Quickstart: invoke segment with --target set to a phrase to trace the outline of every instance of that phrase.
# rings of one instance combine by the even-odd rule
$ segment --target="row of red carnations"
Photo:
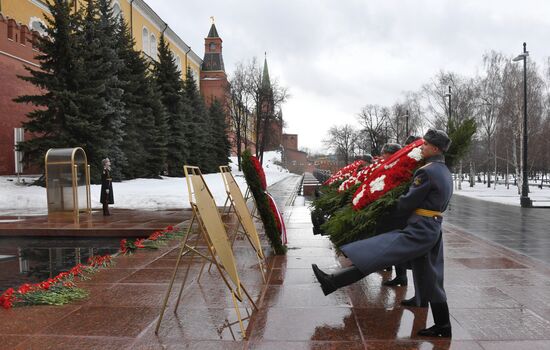
[[[133,253],[135,250],[140,249],[146,248],[151,249],[157,249],[161,242],[173,238],[182,232],[177,230],[172,226],[167,226],[164,230],[160,231],[156,231],[152,233],[149,237],[145,238],[140,238],[133,240],[124,239],[120,241],[120,253],[125,255]]]
[[[16,288],[9,288],[0,295],[0,306],[6,309],[20,305],[28,305],[33,304],[33,295],[41,295],[43,300],[49,299],[44,297],[44,293],[55,290],[55,294],[61,294],[70,290],[77,290],[75,281],[86,279],[88,275],[95,273],[100,269],[110,266],[112,262],[111,254],[102,256],[94,256],[89,258],[86,265],[82,264],[77,265],[68,271],[62,272],[56,276],[40,283],[30,284],[26,283]],[[131,241],[125,239],[121,240],[119,254],[129,254],[140,248],[149,248],[153,249],[158,248],[161,242],[178,236],[182,232],[169,225],[168,227],[161,231],[156,231],[145,239],[142,238]],[[52,304],[57,304],[55,297],[49,298]]]
[[[109,266],[112,262],[112,258],[109,254],[104,256],[94,256],[89,258],[87,264],[79,264],[68,271],[59,273],[57,276],[48,279],[39,283],[32,284],[26,283],[15,289],[9,288],[0,295],[0,304],[3,308],[8,309],[16,305],[26,305],[25,300],[32,299],[32,294],[38,294],[47,292],[55,288],[58,293],[60,289],[69,288],[75,288],[76,286],[74,282],[79,279],[80,280],[86,279],[86,275],[92,274],[101,268]]]

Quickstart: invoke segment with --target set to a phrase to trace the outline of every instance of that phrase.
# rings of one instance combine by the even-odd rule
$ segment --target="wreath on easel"
[[[263,223],[265,232],[276,255],[284,255],[287,249],[283,241],[285,237],[284,232],[284,222],[273,200],[267,193],[267,185],[264,171],[257,158],[253,156],[249,150],[245,150],[241,155],[243,172],[250,190],[255,201],[258,212]]]

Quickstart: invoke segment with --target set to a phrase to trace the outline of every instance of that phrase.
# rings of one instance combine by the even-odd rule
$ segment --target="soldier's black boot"
[[[414,295],[412,298],[403,300],[399,303],[403,306],[408,307],[428,307],[428,303],[426,302],[422,302],[419,306],[417,303],[416,298]]]
[[[408,281],[406,272],[406,268],[405,268],[401,265],[396,265],[395,267],[396,273],[396,277],[390,281],[386,281],[382,284],[385,286],[406,286],[408,285]]]
[[[439,337],[452,338],[452,333],[449,312],[447,302],[443,302],[441,303],[430,303],[432,308],[432,312],[435,324],[434,326],[421,330],[417,333],[419,336],[434,337]]]
[[[103,203],[103,214],[104,216],[108,216],[110,215],[108,207],[108,204],[107,203]]]
[[[332,274],[328,274],[319,269],[316,264],[312,264],[312,268],[315,275],[320,284],[322,289],[325,296],[330,294],[340,288],[356,282],[366,276],[357,268],[358,267],[353,266],[346,268]]]

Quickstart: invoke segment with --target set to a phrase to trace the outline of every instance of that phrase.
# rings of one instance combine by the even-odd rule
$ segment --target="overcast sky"
[[[211,25],[210,16],[214,16],[217,29],[223,41],[223,53],[226,72],[230,75],[238,61],[246,61],[255,56],[262,61],[266,50],[270,75],[290,90],[291,97],[283,107],[283,114],[286,124],[285,132],[299,134],[299,147],[320,150],[327,131],[332,125],[356,124],[356,115],[365,104],[391,105],[402,98],[405,91],[417,90],[440,70],[448,70],[472,77],[480,68],[483,53],[493,49],[510,56],[520,54],[524,40],[532,58],[542,66],[550,54],[550,1],[538,0],[507,1],[461,0],[387,1],[375,0],[276,0],[209,0],[145,0],[201,58],[204,54],[204,39]]]

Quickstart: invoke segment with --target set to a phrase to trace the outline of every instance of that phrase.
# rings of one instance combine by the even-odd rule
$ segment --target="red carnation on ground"
[[[122,239],[120,242],[120,251],[123,255],[124,254],[127,252],[127,246],[126,248],[127,241],[126,239]]]
[[[0,304],[3,308],[8,309],[12,307],[15,300],[14,292],[15,292],[13,288],[9,288],[1,295],[0,296]]]
[[[144,239],[142,238],[140,239],[136,239],[134,243],[135,247],[138,248],[145,248],[145,246],[143,244]]]

